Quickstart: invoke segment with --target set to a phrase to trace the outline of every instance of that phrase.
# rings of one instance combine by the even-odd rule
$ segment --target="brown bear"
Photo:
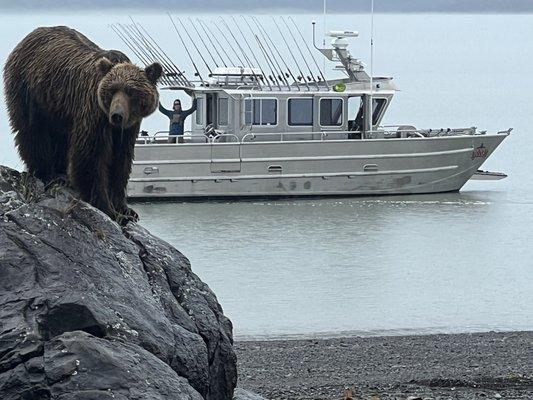
[[[126,206],[126,187],[134,154],[134,144],[139,132],[141,120],[156,110],[159,99],[156,83],[163,71],[160,64],[155,63],[142,69],[132,64],[126,55],[116,50],[103,50],[79,32],[64,26],[37,28],[23,39],[10,54],[6,62],[4,72],[5,94],[9,116],[19,154],[29,171],[45,182],[66,174],[69,184],[79,191],[82,198],[115,219],[125,218],[137,220],[137,214]]]

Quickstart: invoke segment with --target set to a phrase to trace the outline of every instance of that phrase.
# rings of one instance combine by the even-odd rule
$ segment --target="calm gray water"
[[[448,332],[533,329],[533,194],[531,174],[533,143],[530,130],[533,114],[533,15],[492,15],[376,15],[375,75],[393,75],[400,90],[392,104],[385,123],[407,123],[422,127],[476,126],[487,130],[516,129],[486,164],[485,168],[507,172],[510,178],[497,182],[471,182],[458,194],[421,196],[260,201],[134,204],[141,216],[143,225],[181,250],[190,258],[195,272],[212,287],[234,324],[237,337],[309,334],[338,334],[348,331],[363,334],[406,332]],[[127,19],[126,15],[94,14],[83,15],[20,15],[0,16],[0,60],[4,61],[8,53],[25,34],[38,25],[67,24],[80,30],[104,47],[124,49],[106,24]],[[328,29],[358,29],[362,37],[353,43],[352,52],[368,61],[369,16],[363,15],[328,16]],[[136,15],[186,69],[191,72],[165,15]],[[22,167],[14,151],[4,109],[0,108],[0,163]],[[167,128],[165,117],[157,114],[145,120],[143,128],[153,131]],[[313,16],[296,16],[306,31]],[[173,93],[162,92],[163,103],[172,101]]]

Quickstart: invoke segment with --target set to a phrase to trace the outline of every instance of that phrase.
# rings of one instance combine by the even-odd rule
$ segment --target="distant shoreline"
[[[373,398],[383,400],[418,396],[423,399],[471,399],[492,398],[533,399],[533,331],[501,332],[419,335],[295,340],[236,341],[235,346],[238,358],[239,387],[256,392],[270,399],[329,399],[342,398],[344,386],[353,388],[357,399]]]
[[[354,339],[355,338],[398,337],[419,336],[452,335],[491,334],[521,332],[533,332],[529,327],[522,326],[515,329],[509,327],[500,329],[488,327],[478,327],[466,328],[458,327],[453,330],[449,330],[445,328],[426,328],[410,329],[411,328],[400,329],[351,330],[302,333],[276,334],[239,334],[234,332],[234,340],[240,342],[261,342],[282,341],[305,340]]]
[[[30,14],[34,13],[55,14],[74,14],[81,11],[98,13],[105,12],[116,12],[139,13],[151,15],[166,14],[167,12],[176,13],[172,8],[158,7],[145,8],[141,7],[78,7],[74,6],[66,8],[64,7],[46,7],[41,5],[36,7],[10,7],[0,6],[0,12],[11,15],[14,14]],[[274,15],[290,14],[297,15],[309,15],[322,16],[321,10],[275,9],[250,10],[238,8],[215,9],[210,12],[201,11],[192,9],[184,9],[180,10],[180,14],[187,15],[204,15],[208,14],[227,15],[234,15],[238,13],[249,15],[263,15],[267,16]],[[401,14],[406,15],[533,15],[533,9],[521,11],[517,10],[490,10],[486,11],[480,10],[461,11],[447,10],[438,11],[434,10],[403,10],[375,11],[375,15],[397,15]],[[370,11],[358,10],[347,10],[343,12],[339,10],[332,10],[327,12],[327,17],[338,15],[370,15]]]

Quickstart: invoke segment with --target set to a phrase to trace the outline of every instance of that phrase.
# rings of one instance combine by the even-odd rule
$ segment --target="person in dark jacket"
[[[171,143],[176,143],[176,137],[178,137],[180,142],[182,141],[181,136],[183,136],[184,130],[184,123],[186,118],[196,110],[197,106],[197,100],[195,97],[191,108],[187,110],[183,110],[181,107],[181,101],[178,99],[174,100],[173,106],[173,110],[166,110],[159,102],[159,111],[165,115],[170,119],[169,136],[171,136],[168,141]]]

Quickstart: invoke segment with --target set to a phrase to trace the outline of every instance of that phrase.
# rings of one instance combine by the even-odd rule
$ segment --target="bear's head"
[[[156,62],[143,69],[128,62],[114,64],[105,57],[100,59],[97,65],[98,72],[101,76],[97,93],[99,106],[107,116],[110,124],[118,128],[127,129],[155,111],[158,105],[159,97],[156,84],[163,72],[162,66]]]

